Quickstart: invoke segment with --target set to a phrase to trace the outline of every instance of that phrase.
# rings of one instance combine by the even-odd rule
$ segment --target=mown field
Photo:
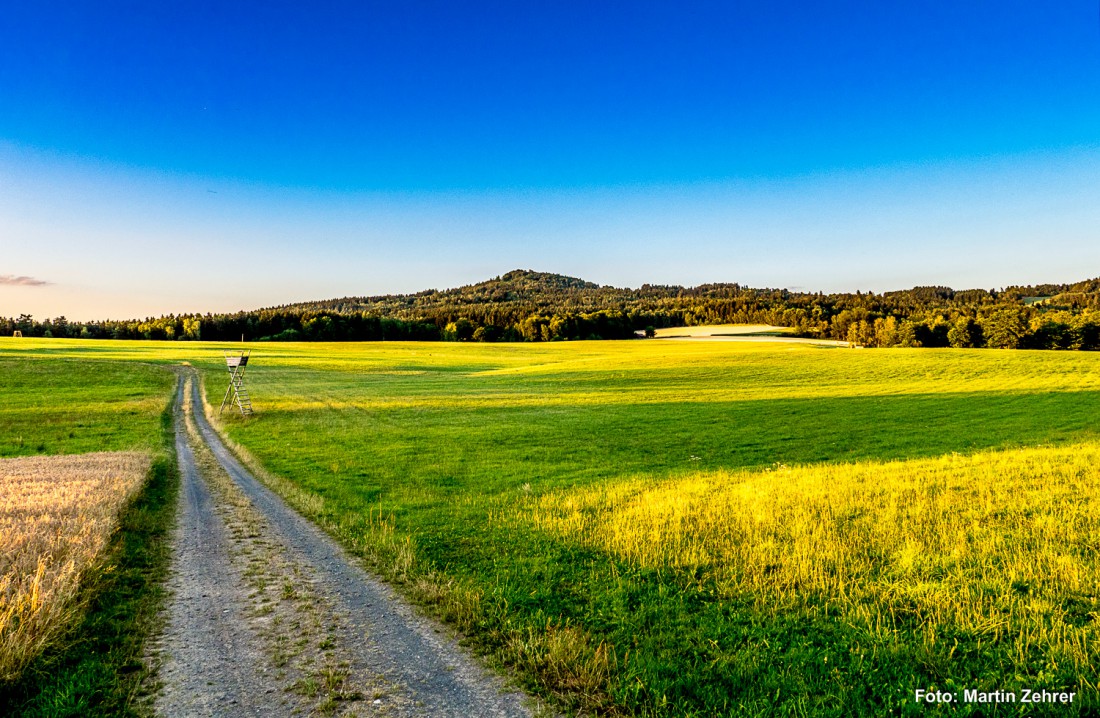
[[[174,378],[162,367],[133,361],[124,353],[125,361],[89,361],[104,356],[93,343],[78,352],[65,352],[58,345],[80,346],[74,342],[20,341],[4,338],[0,343],[0,457],[59,454],[73,454],[100,451],[151,450],[160,446],[159,416],[164,409]]]
[[[248,375],[257,416],[224,418],[226,433],[281,481],[277,487],[430,609],[454,623],[494,660],[516,667],[530,686],[580,708],[637,715],[867,715],[928,713],[912,699],[915,690],[1048,688],[1078,692],[1069,713],[1097,711],[1100,514],[1100,440],[1095,419],[1100,380],[1093,355],[1013,351],[907,350],[860,351],[799,345],[658,340],[531,345],[389,344],[256,344]],[[158,362],[186,359],[203,370],[209,403],[221,403],[225,368],[216,345],[57,342],[22,345],[31,353]],[[1011,708],[1004,713],[1067,715],[1061,705]]]

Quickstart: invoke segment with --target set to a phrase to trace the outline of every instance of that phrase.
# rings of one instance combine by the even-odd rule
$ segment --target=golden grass
[[[150,471],[151,456],[133,451],[65,456],[40,456],[0,459],[0,681],[11,680],[73,621],[81,608],[75,602],[82,574],[99,558],[116,526],[120,510],[137,491]]]
[[[765,471],[713,472],[660,482],[638,479],[613,486],[558,492],[530,499],[518,518],[546,532],[610,552],[635,565],[684,569],[713,578],[724,596],[753,597],[758,610],[773,613],[799,606],[826,605],[841,612],[845,623],[888,644],[899,631],[917,631],[929,651],[942,634],[981,636],[982,641],[1011,643],[1022,667],[1036,651],[1058,665],[1073,666],[1082,688],[1096,686],[1095,664],[1100,644],[1100,444],[1090,443],[1067,447],[1009,450],[908,461],[773,468]]]

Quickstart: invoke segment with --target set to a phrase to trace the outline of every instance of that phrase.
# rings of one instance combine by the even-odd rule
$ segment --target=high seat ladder
[[[251,415],[253,410],[249,394],[244,384],[243,378],[251,350],[243,350],[238,354],[234,355],[225,351],[225,358],[230,379],[223,401],[219,409],[219,414],[223,411],[227,404],[231,402],[237,406],[243,416]]]

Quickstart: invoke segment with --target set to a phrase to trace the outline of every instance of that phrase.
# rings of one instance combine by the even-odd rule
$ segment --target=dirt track
[[[271,716],[308,714],[418,716],[529,716],[533,702],[481,668],[443,628],[419,616],[386,586],[367,574],[336,543],[260,483],[229,453],[203,415],[196,381],[181,382],[177,397],[176,440],[182,483],[166,631],[155,643],[152,658],[161,664],[155,711],[166,716]]]

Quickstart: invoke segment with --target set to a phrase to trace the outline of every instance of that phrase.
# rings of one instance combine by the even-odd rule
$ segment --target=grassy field
[[[352,345],[260,347],[250,377],[259,417],[226,419],[227,432],[268,468],[324,502],[312,512],[500,660],[519,667],[532,682],[576,705],[643,714],[679,715],[921,712],[911,699],[916,688],[1067,688],[1095,701],[1097,653],[1097,538],[1095,409],[1100,381],[1091,355],[984,351],[857,351],[785,345],[628,342],[526,346]],[[206,378],[213,404],[219,403],[224,370],[210,366]]]
[[[525,503],[504,523],[532,527],[615,556],[637,574],[675,574],[681,620],[703,626],[689,663],[695,689],[711,688],[711,706],[738,704],[738,711],[766,711],[772,702],[822,711],[880,713],[911,698],[910,686],[948,689],[1058,688],[1095,696],[1100,555],[1095,551],[1100,534],[1100,445],[1088,444],[1059,448],[1000,451],[921,460],[775,468],[771,471],[711,472],[658,482],[640,480],[587,490],[554,492]],[[676,667],[661,659],[647,666],[656,673]],[[740,615],[727,613],[730,604],[741,607]]]
[[[484,652],[517,668],[531,686],[578,707],[645,715],[871,715],[928,712],[912,700],[915,689],[963,690],[1065,689],[1079,693],[1069,712],[1097,710],[1098,622],[1097,403],[1100,379],[1092,354],[945,350],[862,351],[788,344],[639,341],[532,345],[334,344],[255,345],[248,376],[257,416],[224,418],[224,431],[277,478],[276,487],[422,602],[463,630]],[[219,405],[226,377],[218,346],[202,344],[55,343],[22,345],[27,354],[162,362],[185,358],[203,370],[209,402]],[[1067,715],[1066,706],[1015,706],[1004,713]]]
[[[18,340],[0,339],[0,451],[0,457],[52,454],[72,454],[99,451],[149,450],[160,445],[158,418],[164,407],[174,377],[163,368],[132,361],[88,361],[101,355],[92,347],[75,355],[56,356],[57,348],[44,342],[20,344]]]
[[[168,558],[166,536],[174,513],[175,469],[169,443],[167,404],[174,377],[164,369],[133,361],[91,361],[100,355],[91,345],[68,357],[56,355],[63,343],[0,340],[0,457],[0,462],[0,710],[4,716],[60,716],[137,715],[136,699],[143,677],[143,641],[155,624]]]

